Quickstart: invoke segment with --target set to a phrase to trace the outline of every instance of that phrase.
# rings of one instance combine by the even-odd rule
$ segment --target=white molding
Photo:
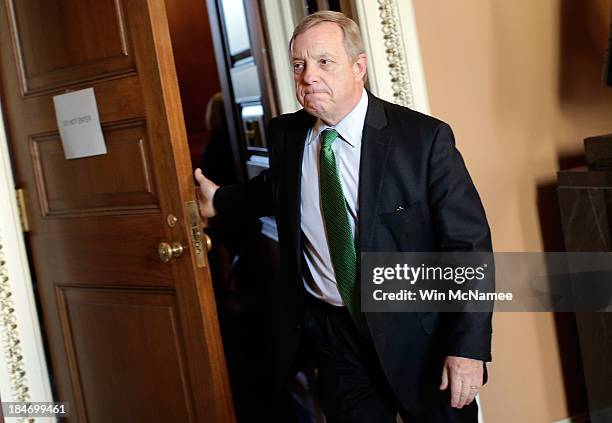
[[[0,205],[0,244],[2,248],[0,252],[0,334],[0,395],[3,402],[20,401],[53,401],[42,342],[40,327],[32,288],[32,284],[24,242],[21,229],[5,131],[0,108]],[[36,422],[55,422],[56,418],[36,418]],[[7,422],[19,421],[17,418],[5,418]]]
[[[414,105],[414,109],[424,113],[430,112],[425,73],[423,65],[413,4],[412,0],[401,0],[402,7],[398,7],[399,17],[398,22],[401,27],[401,32],[407,60],[407,69],[412,89],[412,93]]]
[[[378,81],[385,76],[379,76],[377,72],[385,73],[387,69],[374,64],[378,61],[387,59],[381,49],[371,45],[376,41],[380,42],[380,37],[374,34],[379,26],[374,17],[368,14],[372,10],[366,10],[367,5],[373,6],[373,1],[368,2],[364,0],[355,0],[354,4],[356,11],[366,54],[368,59],[367,74],[368,82],[370,91],[379,97],[387,99],[381,92]],[[372,29],[372,33],[370,33],[370,26]]]
[[[291,65],[288,49],[288,42],[292,36],[294,27],[298,24],[294,11],[294,6],[291,0],[264,0],[262,3],[269,40],[269,54],[275,77],[276,90],[279,104],[279,112],[282,114],[294,112],[301,108],[295,96],[295,90]]]
[[[478,408],[478,423],[484,423],[484,420],[482,407],[480,399],[480,395],[478,394],[475,398]]]
[[[429,104],[426,84],[420,50],[412,0],[403,0],[399,2],[395,0],[354,0],[368,61],[368,78],[371,91],[383,99],[409,107],[424,113],[429,113]]]

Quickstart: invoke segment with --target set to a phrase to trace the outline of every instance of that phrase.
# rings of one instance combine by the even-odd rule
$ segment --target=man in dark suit
[[[338,12],[321,12],[308,16],[296,29],[290,43],[297,97],[303,110],[274,118],[269,125],[270,169],[245,184],[220,188],[196,170],[202,216],[207,217],[222,213],[276,216],[281,253],[281,275],[269,306],[274,310],[275,360],[278,387],[285,386],[306,359],[314,358],[320,402],[328,422],[394,422],[398,413],[407,422],[477,422],[477,407],[474,399],[484,382],[484,362],[490,361],[491,313],[365,313],[360,310],[358,259],[360,252],[424,251],[491,251],[490,232],[481,202],[457,149],[450,126],[436,119],[379,99],[364,89],[367,60],[356,23]]]

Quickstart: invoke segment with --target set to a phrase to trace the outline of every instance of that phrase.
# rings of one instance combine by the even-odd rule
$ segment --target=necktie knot
[[[325,129],[322,133],[322,147],[325,148],[330,148],[333,143],[338,137],[339,136],[338,132],[334,129]]]

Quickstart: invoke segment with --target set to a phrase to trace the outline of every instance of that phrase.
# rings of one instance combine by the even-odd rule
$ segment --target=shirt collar
[[[364,87],[360,100],[351,112],[344,117],[339,123],[334,126],[327,125],[319,119],[317,119],[312,129],[312,135],[307,143],[310,144],[314,139],[318,139],[323,130],[331,128],[336,130],[342,139],[348,143],[351,147],[357,147],[360,143],[361,138],[368,106],[368,96]]]

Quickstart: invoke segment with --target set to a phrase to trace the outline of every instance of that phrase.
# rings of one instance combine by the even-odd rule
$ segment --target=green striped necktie
[[[320,167],[320,184],[322,211],[326,230],[329,249],[339,292],[357,328],[367,336],[368,332],[364,316],[361,312],[359,286],[356,279],[356,268],[357,264],[355,244],[352,233],[346,201],[344,196],[339,172],[334,153],[331,147],[333,143],[339,136],[338,132],[333,129],[325,129],[321,134]]]

